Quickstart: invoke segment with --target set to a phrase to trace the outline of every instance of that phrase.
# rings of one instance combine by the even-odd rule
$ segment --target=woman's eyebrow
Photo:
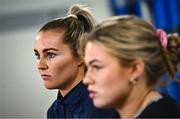
[[[47,48],[42,51],[45,52],[46,52],[50,50],[56,51],[60,51],[58,49],[54,48]]]
[[[100,62],[98,61],[100,60],[95,59],[91,60],[88,64],[90,65],[96,62]]]

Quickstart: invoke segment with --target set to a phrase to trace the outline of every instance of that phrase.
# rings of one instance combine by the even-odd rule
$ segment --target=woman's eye
[[[96,65],[92,65],[92,68],[96,70],[100,70],[102,67],[103,66]]]
[[[35,54],[36,59],[40,59],[40,56],[36,51]]]
[[[48,52],[47,54],[47,58],[50,59],[54,58],[56,55],[56,54]]]

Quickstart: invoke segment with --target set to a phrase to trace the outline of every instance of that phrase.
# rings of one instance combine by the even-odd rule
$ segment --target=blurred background
[[[36,61],[33,50],[34,46],[34,41],[38,31],[40,27],[44,24],[49,20],[59,17],[65,16],[70,6],[77,3],[87,5],[92,8],[93,13],[95,16],[98,22],[104,19],[113,15],[134,14],[154,24],[156,28],[162,28],[169,33],[180,32],[180,0],[0,0],[0,118],[46,118],[46,112],[48,108],[56,98],[57,92],[56,90],[52,91],[45,89],[45,88],[36,68]],[[180,95],[179,93],[180,89],[176,88],[176,92]],[[176,99],[177,94],[174,96]]]

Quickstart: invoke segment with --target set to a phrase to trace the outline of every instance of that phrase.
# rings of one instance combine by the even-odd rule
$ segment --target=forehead
[[[85,61],[89,62],[90,61],[95,59],[103,61],[101,60],[107,60],[114,57],[111,55],[110,54],[107,50],[106,47],[101,44],[97,42],[88,42],[85,48]]]
[[[40,31],[37,36],[36,38],[35,45],[36,46],[42,46],[49,47],[51,46],[56,47],[63,44],[62,42],[64,35],[64,31],[62,30],[48,30],[46,31]]]

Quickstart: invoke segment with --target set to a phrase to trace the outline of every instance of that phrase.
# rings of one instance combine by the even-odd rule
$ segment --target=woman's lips
[[[51,76],[46,74],[42,74],[41,76],[43,79],[44,80],[49,80]]]
[[[89,97],[91,98],[95,98],[96,94],[96,92],[94,91],[89,91]]]

